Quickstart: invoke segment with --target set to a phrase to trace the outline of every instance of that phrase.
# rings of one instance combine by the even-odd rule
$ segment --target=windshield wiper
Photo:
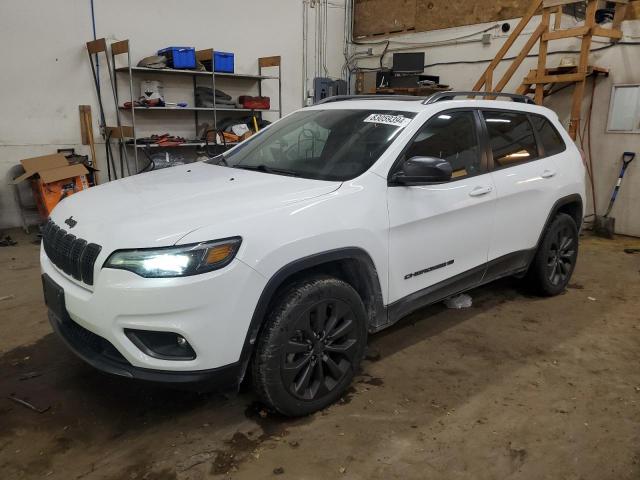
[[[223,166],[228,166],[228,164],[223,154],[219,154],[209,158],[204,162],[214,165]]]
[[[263,173],[277,174],[298,177],[300,176],[300,173],[292,170],[277,168],[269,167],[263,164],[255,165],[247,165],[240,164],[232,166],[234,168],[243,169],[247,170],[265,172]]]

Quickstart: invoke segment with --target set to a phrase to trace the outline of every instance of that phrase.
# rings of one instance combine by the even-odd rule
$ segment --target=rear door
[[[481,142],[480,131],[481,124],[478,112],[471,109],[457,109],[437,113],[424,124],[408,144],[389,174],[402,169],[403,162],[415,156],[437,157],[446,160],[452,165],[453,175],[451,181],[442,184],[418,186],[388,186],[387,199],[390,223],[389,254],[389,298],[391,302],[407,297],[415,298],[446,288],[478,283],[484,272],[493,221],[495,193],[487,162],[486,151]]]
[[[482,110],[481,114],[488,139],[491,175],[496,188],[496,220],[488,256],[490,267],[495,266],[508,270],[516,270],[526,265],[534,248],[553,205],[558,196],[557,161],[566,148],[561,136],[545,117],[522,112],[498,110]]]

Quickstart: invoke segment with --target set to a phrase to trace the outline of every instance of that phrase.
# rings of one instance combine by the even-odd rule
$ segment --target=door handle
[[[556,172],[554,170],[546,169],[542,172],[541,177],[546,179],[554,177],[556,174]]]
[[[469,192],[469,196],[476,197],[484,195],[489,193],[493,191],[493,187],[491,186],[478,186]]]

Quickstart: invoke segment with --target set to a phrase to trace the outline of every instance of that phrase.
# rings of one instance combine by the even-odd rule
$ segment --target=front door
[[[428,120],[411,141],[390,173],[401,170],[404,161],[415,156],[437,157],[446,160],[452,165],[453,173],[451,181],[442,184],[422,186],[388,186],[387,197],[390,222],[389,255],[389,303],[403,299],[415,302],[447,287],[455,289],[460,285],[478,283],[484,272],[494,217],[495,190],[487,166],[485,150],[481,145],[479,133],[480,121],[479,114],[473,110],[450,110],[436,114]]]

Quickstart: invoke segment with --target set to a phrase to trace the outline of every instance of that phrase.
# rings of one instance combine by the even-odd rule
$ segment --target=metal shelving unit
[[[131,67],[131,72],[142,73],[152,73],[176,75],[182,75],[186,74],[196,76],[211,76],[213,72],[208,72],[180,69],[157,69],[145,67]],[[256,75],[246,74],[226,73],[220,72],[214,72],[216,77],[226,77],[246,79],[261,80],[277,79],[279,78],[276,76]],[[121,67],[116,68],[116,72],[123,72],[128,73],[129,69],[128,67]]]
[[[205,141],[188,142],[178,145],[170,146],[138,143],[136,137],[136,116],[144,114],[174,112],[190,112],[194,115],[195,135],[197,135],[200,114],[213,113],[213,127],[217,130],[218,120],[218,112],[230,113],[235,112],[254,113],[261,116],[264,112],[277,113],[280,119],[282,115],[282,107],[281,56],[275,56],[258,58],[258,74],[228,73],[179,69],[160,69],[132,66],[128,39],[111,44],[112,63],[115,73],[128,76],[129,98],[133,108],[126,108],[120,103],[116,81],[115,95],[119,111],[131,113],[132,135],[131,139],[126,145],[134,150],[135,162],[138,166],[138,151],[142,148],[175,148],[202,147],[206,145]],[[259,109],[236,108],[225,106],[216,106],[214,94],[214,107],[165,107],[155,107],[133,106],[135,100],[133,88],[133,77],[141,75],[150,76],[154,75],[192,78],[194,100],[196,93],[196,88],[199,84],[196,79],[203,77],[210,80],[213,93],[216,89],[216,79],[226,79],[243,81],[253,84],[257,84],[258,95],[262,95],[262,81],[278,81],[278,96],[276,109],[263,110]],[[214,49],[209,49],[196,51],[197,60],[201,62],[211,62],[213,70],[214,58]],[[278,76],[262,74],[265,68],[277,68]],[[116,67],[116,58],[121,59],[126,56],[126,66]],[[222,147],[236,145],[236,141],[218,145]]]
[[[187,142],[176,145],[170,146],[153,143],[148,144],[146,143],[136,143],[134,148],[171,148],[194,147],[203,147],[207,146],[207,142],[201,141],[203,142]],[[238,142],[226,142],[225,146],[233,146],[238,144]]]
[[[140,111],[156,111],[160,110],[181,111],[224,111],[235,112],[233,111],[242,112],[279,112],[279,109],[268,109],[270,110],[262,109],[248,109],[244,108],[222,107],[216,107],[214,108],[206,107],[152,107],[136,106],[133,110]],[[121,106],[120,105],[120,109],[125,111],[129,111],[132,109]]]

